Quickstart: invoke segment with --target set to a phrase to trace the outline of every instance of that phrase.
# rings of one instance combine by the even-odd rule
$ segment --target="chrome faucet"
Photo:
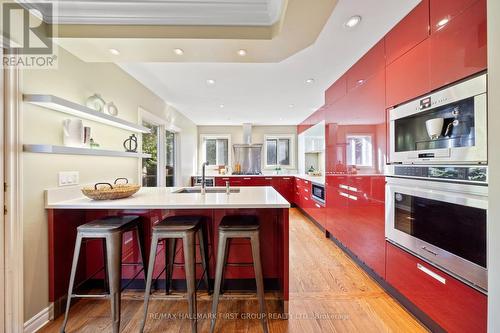
[[[210,164],[209,163],[208,161],[202,164],[202,178],[201,189],[201,193],[203,196],[206,192],[205,185],[206,187],[206,180],[205,182],[206,174],[206,166]]]

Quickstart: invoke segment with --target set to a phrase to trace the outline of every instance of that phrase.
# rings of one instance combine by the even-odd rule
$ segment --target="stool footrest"
[[[248,266],[252,266],[255,264],[252,262],[248,263],[225,263],[225,266],[242,267]]]
[[[108,298],[111,296],[108,294],[72,294],[71,297],[74,298]]]

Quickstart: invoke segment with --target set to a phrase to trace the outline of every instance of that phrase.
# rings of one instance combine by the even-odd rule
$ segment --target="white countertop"
[[[80,186],[74,187],[49,189],[45,191],[45,208],[50,209],[214,209],[237,208],[289,208],[291,204],[279,194],[276,190],[269,186],[263,187],[239,187],[240,192],[227,195],[226,193],[207,193],[204,195],[197,193],[173,193],[181,188],[174,188],[154,187],[142,188],[135,194],[129,198],[114,200],[101,200],[103,201],[92,200],[86,197],[81,193]]]

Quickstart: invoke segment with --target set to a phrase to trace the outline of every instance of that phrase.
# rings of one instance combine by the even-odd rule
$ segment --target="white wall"
[[[488,0],[488,63],[489,85],[488,90],[489,108],[488,112],[489,172],[489,181],[488,242],[488,252],[489,256],[488,269],[488,319],[489,323],[488,327],[488,331],[492,333],[496,332],[500,332],[500,226],[500,155],[498,147],[498,143],[500,143],[500,31],[500,21],[498,17],[500,10],[500,1],[496,0]]]
[[[43,193],[44,189],[58,186],[58,171],[78,171],[80,175],[80,183],[84,184],[126,176],[138,182],[139,160],[134,158],[58,155],[23,153],[24,270],[25,320],[27,320],[48,306],[48,247],[47,218],[44,207]],[[134,122],[138,122],[138,111],[139,107],[165,119],[171,119],[173,124],[180,129],[181,157],[181,171],[186,185],[194,170],[197,148],[197,129],[195,124],[174,109],[166,105],[164,101],[143,86],[114,64],[102,63],[85,63],[60,48],[58,56],[58,70],[25,70],[22,74],[22,93],[52,94],[76,102],[83,103],[87,97],[96,92],[101,94],[105,100],[114,101],[119,110],[119,117]],[[25,103],[22,103],[23,128],[23,143],[35,143],[62,144],[62,121],[71,116]],[[104,148],[123,150],[122,143],[130,134],[130,132],[102,124],[84,120],[84,125],[92,127],[92,136]]]
[[[201,159],[203,155],[202,149],[202,145],[200,144],[201,136],[209,134],[209,135],[218,134],[230,135],[231,139],[231,144],[236,144],[243,143],[243,126],[198,126],[198,170],[202,163]],[[259,144],[263,144],[265,135],[280,134],[291,134],[296,135],[297,131],[296,126],[256,126],[258,125],[252,127],[252,143]],[[295,149],[294,151],[295,157],[297,157],[297,141],[295,139]],[[290,173],[295,172],[296,164],[293,170],[289,170]],[[297,158],[295,159],[295,163],[297,163]]]

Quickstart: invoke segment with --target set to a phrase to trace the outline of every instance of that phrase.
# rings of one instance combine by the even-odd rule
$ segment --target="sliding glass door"
[[[167,126],[163,123],[161,119],[157,119],[153,116],[143,118],[143,125],[151,130],[151,133],[142,134],[142,152],[151,154],[151,157],[142,159],[141,171],[142,182],[142,186],[147,187],[171,187],[176,186],[178,153],[177,148],[177,133],[171,130],[166,130]]]
[[[176,170],[176,133],[166,130],[165,133],[165,187],[171,187],[175,186]]]
[[[158,153],[158,149],[160,145],[159,136],[159,126],[143,120],[143,125],[151,130],[151,133],[147,133],[142,135],[142,151],[145,153],[151,154],[151,158],[142,158],[142,186],[147,187],[152,187],[161,186],[159,183]]]

